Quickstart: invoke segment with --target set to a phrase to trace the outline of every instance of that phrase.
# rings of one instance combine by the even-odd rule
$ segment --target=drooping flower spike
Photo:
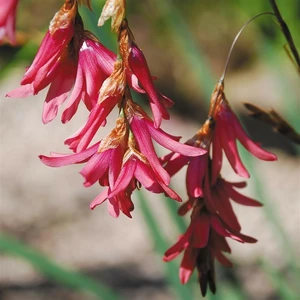
[[[64,123],[70,120],[76,112],[79,104],[82,99],[86,106],[90,111],[97,101],[99,90],[104,80],[110,75],[113,70],[113,64],[115,60],[115,54],[101,44],[94,35],[84,29],[80,15],[78,13],[78,6],[77,1],[72,1],[66,0],[65,4],[56,14],[52,20],[48,31],[41,44],[37,54],[33,62],[24,75],[20,87],[7,94],[8,97],[26,97],[30,95],[35,95],[48,86],[50,87],[45,100],[43,111],[42,119],[44,123],[48,123],[56,117],[59,107],[66,101],[64,111],[62,115],[62,122]]]
[[[170,261],[183,251],[184,253],[179,272],[180,279],[183,284],[188,281],[194,269],[197,268],[200,286],[203,295],[205,295],[208,285],[212,292],[216,291],[214,275],[214,260],[216,259],[225,266],[231,266],[230,262],[222,252],[231,252],[224,237],[229,237],[241,242],[255,243],[255,239],[241,234],[241,228],[231,204],[231,200],[246,206],[261,206],[260,202],[238,193],[235,189],[245,187],[245,182],[237,183],[230,183],[223,179],[220,174],[222,162],[222,148],[235,171],[240,175],[235,166],[241,164],[235,140],[239,139],[246,149],[259,158],[266,160],[275,160],[276,156],[260,148],[247,136],[237,118],[231,110],[223,92],[223,83],[219,83],[213,94],[208,119],[192,139],[188,140],[186,144],[206,149],[207,153],[201,156],[189,157],[176,153],[171,153],[161,158],[161,162],[171,177],[187,164],[186,179],[186,184],[188,199],[180,208],[178,212],[181,216],[192,210],[191,223],[187,230],[177,243],[167,251],[164,257],[164,261]]]
[[[229,267],[233,265],[223,253],[231,253],[231,250],[225,238],[228,237],[242,243],[254,243],[257,241],[253,238],[245,235],[238,230],[233,230],[224,223],[218,214],[214,214],[207,211],[204,205],[203,200],[199,200],[194,207],[191,217],[191,223],[186,231],[173,246],[166,251],[163,259],[167,262],[173,260],[182,252],[184,252],[183,258],[179,270],[179,277],[182,284],[187,283],[191,276],[195,268],[197,268],[199,281],[201,289],[202,295],[205,296],[208,285],[214,294],[216,290],[214,271],[214,260],[217,259],[222,265]]]
[[[215,182],[220,171],[222,163],[222,150],[224,151],[229,162],[235,172],[242,177],[248,178],[250,176],[239,156],[236,140],[237,140],[253,155],[262,160],[271,161],[277,160],[277,156],[263,149],[256,143],[251,140],[243,128],[235,114],[233,112],[225,96],[223,83],[218,83],[213,93],[209,116],[211,116],[215,123],[214,136],[212,144],[213,151],[212,158],[212,182]]]
[[[16,42],[15,30],[16,20],[16,13],[18,2],[20,0],[0,0],[0,45],[2,44],[5,38],[7,38],[10,43],[15,44]]]
[[[126,103],[123,111],[117,122],[115,129],[104,139],[100,142],[88,148],[83,149],[71,155],[53,153],[51,157],[39,156],[44,164],[54,167],[58,167],[70,164],[87,162],[85,166],[80,173],[84,176],[85,180],[84,186],[89,187],[98,181],[100,185],[108,187],[95,198],[91,205],[91,209],[108,199],[109,211],[114,217],[118,216],[120,210],[129,217],[133,206],[130,197],[132,193],[140,184],[153,193],[163,193],[174,200],[181,201],[180,197],[169,187],[170,181],[170,177],[160,164],[153,146],[152,139],[154,139],[157,143],[170,150],[188,156],[197,156],[205,153],[205,150],[187,145],[180,144],[177,137],[173,137],[162,130],[155,128],[153,123],[141,108],[128,98],[123,102]],[[127,91],[125,97],[129,97]],[[100,125],[101,122],[94,121]]]

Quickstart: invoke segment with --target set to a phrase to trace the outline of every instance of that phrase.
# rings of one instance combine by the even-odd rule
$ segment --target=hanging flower
[[[30,95],[35,95],[49,85],[50,87],[45,100],[42,118],[43,122],[47,123],[54,119],[57,114],[59,107],[66,101],[65,109],[62,115],[62,122],[64,123],[70,120],[76,112],[81,99],[89,110],[96,104],[99,90],[104,80],[110,75],[113,70],[113,63],[115,59],[115,55],[108,49],[103,46],[90,32],[84,30],[82,20],[78,13],[77,1],[66,1],[63,7],[56,14],[50,24],[49,30],[43,40],[36,56],[33,62],[26,72],[21,82],[22,87],[18,88],[6,95],[9,97],[26,97]]]
[[[214,274],[214,260],[216,259],[222,264],[226,266],[231,266],[232,264],[222,252],[226,252],[230,254],[231,250],[227,243],[225,237],[229,237],[242,243],[254,243],[257,241],[251,237],[241,234],[238,230],[234,230],[230,228],[220,219],[219,215],[208,212],[204,207],[202,201],[198,201],[196,206],[194,208],[191,218],[191,223],[186,231],[173,246],[166,251],[163,259],[167,262],[173,260],[182,252],[184,252],[183,258],[180,266],[179,275],[181,283],[184,284],[188,282],[195,268],[197,268],[199,281],[203,297],[205,296],[208,285],[213,293],[217,290],[216,289]]]
[[[0,45],[1,45],[5,37],[13,44],[17,43],[16,42],[15,31],[16,17],[16,13],[18,2],[18,0],[0,0],[0,8],[1,6],[0,15]]]
[[[81,173],[85,179],[84,186],[89,187],[98,181],[100,185],[108,187],[95,198],[90,207],[93,208],[107,200],[109,203],[109,211],[114,217],[118,216],[120,210],[129,217],[134,205],[127,204],[132,202],[130,198],[131,194],[140,184],[153,193],[163,193],[174,200],[181,201],[180,197],[171,189],[169,188],[170,178],[160,164],[154,149],[152,142],[152,138],[162,145],[171,150],[175,150],[186,155],[198,155],[204,152],[204,150],[178,143],[177,139],[167,134],[160,129],[155,128],[150,119],[148,120],[144,112],[132,103],[127,105],[123,115],[118,120],[115,129],[104,139],[100,142],[90,147],[71,155],[52,153],[50,157],[40,156],[41,161],[49,166],[58,167],[70,164],[81,163],[87,162]]]
[[[277,160],[277,156],[263,149],[251,140],[244,130],[235,114],[233,113],[223,91],[223,85],[218,84],[213,94],[213,98],[216,97],[215,101],[212,102],[210,112],[215,123],[215,129],[213,141],[212,162],[212,182],[215,182],[220,171],[222,163],[222,151],[223,149],[229,162],[236,173],[241,176],[248,178],[250,175],[242,162],[239,155],[236,143],[236,139],[253,155],[262,160],[271,161]]]

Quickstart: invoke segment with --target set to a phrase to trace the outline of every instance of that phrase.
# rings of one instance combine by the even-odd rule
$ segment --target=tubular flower
[[[30,95],[38,94],[41,90],[50,85],[44,104],[42,119],[45,124],[54,119],[57,114],[59,107],[68,99],[62,117],[62,122],[66,122],[70,120],[77,110],[80,101],[82,99],[89,111],[96,104],[99,90],[104,80],[110,75],[113,70],[113,63],[115,59],[115,55],[108,49],[103,46],[92,34],[84,30],[82,20],[78,13],[77,1],[66,1],[63,7],[56,14],[52,20],[48,31],[42,42],[37,54],[33,62],[26,72],[21,82],[21,87],[7,94],[8,97],[26,97]]]
[[[137,45],[131,32],[126,20],[123,20],[120,33],[120,52],[123,58],[126,68],[126,72],[127,78],[131,88],[133,88],[136,92],[141,93],[145,93],[149,100],[151,109],[153,114],[154,122],[156,128],[160,127],[162,119],[167,119],[166,120],[170,118],[169,114],[166,108],[173,106],[173,101],[168,98],[160,93],[154,86],[153,79],[148,66],[147,62],[141,49]]]
[[[231,250],[227,243],[225,237],[229,237],[242,243],[254,243],[257,241],[251,237],[241,234],[239,230],[234,230],[227,226],[222,220],[219,215],[208,212],[203,205],[203,201],[198,201],[191,216],[191,222],[187,230],[172,247],[166,251],[163,259],[168,262],[174,259],[182,252],[184,252],[183,258],[180,266],[179,275],[181,283],[184,284],[188,282],[195,268],[197,268],[199,281],[203,297],[206,293],[208,285],[213,293],[217,290],[216,289],[214,274],[214,260],[216,259],[222,264],[226,266],[232,266],[231,262],[226,257],[223,252],[231,253]]]
[[[178,153],[173,152],[161,158],[160,160],[164,167],[171,177],[177,173],[181,169],[187,164],[186,181],[187,193],[189,198],[197,198],[203,196],[203,181],[205,174],[207,170],[208,158],[208,153],[201,155],[192,157]],[[212,124],[210,120],[207,120],[205,123],[194,136],[184,144],[200,148],[207,151],[209,148],[211,141],[213,132],[212,129]]]
[[[213,161],[209,156],[209,151],[215,135],[216,122],[213,118],[209,118],[191,140],[187,140],[186,144],[206,149],[207,153],[201,156],[190,157],[173,152],[167,155],[160,160],[171,177],[178,172],[181,168],[187,165],[186,180],[188,199],[178,210],[178,214],[182,216],[191,210],[191,222],[187,230],[180,238],[176,244],[166,251],[164,258],[165,261],[169,261],[175,258],[183,251],[184,253],[179,272],[180,281],[184,284],[189,280],[195,268],[197,269],[202,296],[206,295],[208,285],[213,293],[217,290],[214,277],[214,262],[216,258],[224,266],[231,266],[231,262],[224,256],[223,252],[227,253],[231,252],[225,238],[228,237],[243,243],[254,243],[256,240],[241,233],[241,227],[235,214],[232,207],[231,200],[243,205],[250,206],[261,206],[261,203],[239,193],[236,189],[242,188],[246,186],[246,182],[231,183],[223,179],[219,172],[216,176],[216,180],[212,180],[213,166]]]
[[[148,160],[150,164],[157,174],[159,174],[164,181],[164,183],[168,185],[170,181],[170,176],[162,167],[156,154],[152,143],[152,139],[165,148],[182,155],[192,157],[202,155],[206,153],[205,150],[188,145],[182,144],[178,142],[179,138],[168,134],[159,128],[155,128],[155,126],[153,122],[139,106],[131,101],[127,100],[125,111],[126,109],[127,116],[132,132],[135,137],[141,151],[145,156]]]
[[[124,116],[120,117],[114,130],[104,139],[99,143],[71,155],[52,153],[50,157],[40,156],[41,161],[49,166],[58,167],[70,164],[87,162],[81,173],[85,179],[84,186],[89,187],[98,181],[100,185],[108,187],[95,198],[91,205],[91,209],[108,199],[109,212],[115,217],[119,215],[120,210],[125,214],[130,217],[130,213],[133,207],[130,197],[132,193],[140,184],[153,193],[164,193],[169,197],[177,201],[181,201],[180,197],[171,189],[168,186],[170,182],[170,178],[160,164],[153,147],[152,138],[165,147],[171,150],[175,150],[186,155],[200,155],[204,150],[178,143],[178,139],[167,134],[163,131],[154,127],[153,123],[139,107],[127,100],[126,106],[124,110]],[[103,119],[98,124],[102,123]]]
[[[126,85],[126,81],[123,62],[120,60],[116,60],[114,66],[114,70],[112,74],[105,80],[100,90],[97,104],[93,108],[90,113],[87,121],[85,125],[77,132],[72,136],[65,141],[65,144],[69,145],[69,148],[76,152],[79,152],[87,148],[97,131],[98,131],[99,127],[106,124],[106,119],[112,110],[117,104],[119,105],[124,96]]]
[[[15,31],[16,17],[16,13],[18,2],[18,0],[0,0],[0,8],[1,6],[0,15],[0,45],[2,44],[4,37],[8,37],[7,38],[12,44],[16,44]]]
[[[253,155],[262,160],[273,161],[277,159],[277,156],[263,149],[251,140],[244,130],[235,114],[233,113],[223,91],[223,85],[218,84],[213,94],[216,98],[211,105],[211,115],[215,122],[215,129],[213,141],[212,162],[213,163],[212,170],[212,182],[215,182],[220,171],[222,163],[222,151],[223,149],[229,162],[236,173],[241,176],[247,178],[250,176],[242,162],[239,155],[236,143],[236,139]]]

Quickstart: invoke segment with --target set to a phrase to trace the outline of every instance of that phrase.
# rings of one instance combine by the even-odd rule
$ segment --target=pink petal
[[[164,167],[165,169],[168,173],[170,177],[171,177],[177,173],[181,169],[186,165],[187,165],[190,158],[186,156],[184,156],[178,153],[173,153],[173,152],[168,155],[160,159],[163,165],[166,161],[167,163]]]
[[[189,280],[195,268],[196,264],[196,256],[193,250],[194,249],[190,247],[188,248],[187,248],[185,252],[180,266],[179,273],[180,282],[183,284],[186,284]]]
[[[111,198],[117,196],[118,194],[126,189],[133,177],[135,169],[136,169],[136,160],[134,159],[129,159],[123,166],[119,175],[116,181],[113,189],[109,194],[109,198]]]
[[[233,117],[233,124],[236,135],[238,139],[245,148],[252,154],[258,158],[264,160],[269,161],[273,161],[277,160],[277,156],[272,153],[265,150],[264,150],[252,141],[248,136],[242,127],[239,121],[235,115]]]
[[[216,209],[213,198],[212,197],[211,191],[211,187],[209,183],[209,179],[207,173],[206,176],[204,178],[204,195],[205,195],[204,199],[206,207],[210,213],[216,213],[217,210]]]
[[[74,83],[75,77],[73,72],[69,68],[68,70],[67,70],[69,74],[66,74],[62,69],[60,74],[55,78],[50,87],[45,100],[44,105],[42,119],[44,124],[45,124],[51,121],[56,117],[58,110],[60,106],[66,99]]]
[[[205,173],[206,173],[207,161],[208,158],[207,155],[202,155],[204,156],[192,158],[188,166],[186,176],[186,183],[188,194],[191,197],[195,198],[202,197],[203,195],[203,181]]]
[[[162,188],[156,180],[155,178],[155,174],[154,173],[149,165],[146,165],[142,162],[138,160],[134,175],[137,180],[148,190],[154,193],[159,193],[164,192]]]
[[[90,205],[90,208],[93,209],[97,206],[101,204],[106,200],[107,200],[108,190],[108,188],[105,189],[105,190],[94,199]]]
[[[190,225],[187,230],[184,234],[178,241],[177,243],[176,243],[165,252],[163,259],[165,261],[170,261],[177,257],[182,251],[188,247],[190,236],[191,238],[192,232],[192,228]]]
[[[155,127],[158,128],[161,124],[162,118],[169,119],[169,114],[165,108],[153,83],[151,75],[145,58],[142,51],[133,43],[132,45],[130,54],[128,59],[130,67],[132,71],[137,77],[143,88],[146,92],[149,99],[155,122]]]
[[[124,153],[123,148],[122,150],[120,146],[119,147],[112,149],[113,155],[112,153],[111,160],[109,165],[108,174],[109,186],[113,189],[115,185],[116,180],[120,173],[122,165],[122,161]]]
[[[28,85],[25,85],[15,89],[12,91],[6,94],[6,97],[13,98],[24,98],[34,94],[33,88],[31,84],[26,84]]]
[[[96,144],[87,149],[86,150],[76,154],[68,155],[63,154],[59,157],[56,153],[54,157],[49,157],[42,155],[39,156],[39,157],[43,163],[49,166],[54,167],[59,167],[68,165],[72,164],[81,163],[89,158],[96,153],[100,143],[96,143]]]
[[[154,127],[152,123],[149,121],[145,120],[147,127],[152,138],[158,143],[165,148],[177,153],[188,156],[198,156],[206,153],[207,151],[201,148],[199,148],[184,144],[182,144],[173,139],[172,137],[162,130],[158,128],[158,129]]]
[[[144,123],[144,122],[139,119],[133,116],[131,124],[132,130],[139,146],[141,153],[146,156],[155,173],[159,176],[164,184],[169,185],[170,181],[170,177],[168,173],[163,169],[159,161],[153,146],[150,133],[149,134],[148,128]]]
[[[83,71],[80,65],[78,65],[75,82],[74,85],[73,89],[66,103],[65,108],[63,112],[62,117],[61,119],[63,123],[67,123],[73,117],[77,110],[81,99],[83,98],[84,93],[86,89],[85,77],[84,76]]]
[[[263,205],[259,202],[253,199],[243,195],[234,190],[231,186],[225,183],[223,183],[222,186],[227,195],[234,201],[240,204],[248,206],[254,206],[259,207]]]
[[[230,164],[234,170],[237,174],[243,177],[249,178],[250,176],[248,172],[242,162],[239,155],[235,140],[235,137],[232,131],[230,122],[229,124],[224,121],[221,121],[223,123],[219,124],[221,143]]]
[[[191,247],[196,248],[203,248],[207,246],[210,230],[210,222],[209,218],[207,214],[203,213],[198,217],[193,225],[193,232],[192,236]]]
[[[116,198],[109,198],[107,203],[108,209],[109,214],[113,217],[115,218],[119,217],[120,212],[119,203]]]
[[[100,179],[107,170],[111,161],[111,151],[110,149],[100,153],[96,152],[90,159],[83,169],[82,169],[80,173],[85,179],[84,186],[88,187],[92,185]]]
[[[236,231],[240,231],[241,227],[236,216],[234,212],[231,204],[227,195],[223,192],[217,188],[216,188],[214,192],[215,196],[214,198],[215,202],[215,206],[217,209],[221,219],[233,230]]]

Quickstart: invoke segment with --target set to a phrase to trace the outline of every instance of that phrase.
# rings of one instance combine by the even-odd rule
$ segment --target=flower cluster
[[[171,177],[162,166],[154,149],[153,140],[163,147],[181,155],[191,157],[205,154],[205,150],[178,142],[179,138],[166,133],[160,127],[162,119],[169,119],[167,108],[174,103],[158,91],[154,86],[153,79],[142,51],[137,45],[125,17],[125,1],[107,1],[99,21],[100,25],[111,16],[113,29],[118,35],[118,57],[99,42],[93,34],[85,29],[78,11],[78,1],[66,0],[63,6],[54,16],[33,62],[26,72],[21,82],[21,87],[9,93],[7,97],[25,97],[38,92],[50,85],[44,104],[42,119],[45,124],[52,121],[57,114],[60,106],[65,102],[62,117],[62,123],[69,121],[76,112],[81,99],[90,112],[86,122],[82,128],[64,141],[74,153],[68,154],[51,153],[50,157],[40,155],[41,161],[47,165],[54,167],[80,163],[86,163],[80,174],[84,177],[84,186],[88,187],[98,182],[104,189],[91,203],[92,209],[107,200],[109,213],[116,218],[122,212],[129,218],[134,207],[131,198],[133,191],[141,186],[154,193],[162,193],[178,202],[182,200],[169,186]],[[107,117],[116,106],[119,110],[119,115],[114,129],[100,141],[91,145],[94,136],[106,122]],[[149,117],[141,107],[132,100],[131,89],[148,97],[154,120]],[[82,2],[89,6],[89,1]]]
[[[241,233],[241,227],[231,205],[231,200],[246,206],[262,206],[259,202],[239,193],[236,189],[246,187],[246,182],[231,183],[222,178],[220,174],[224,152],[234,171],[242,177],[249,177],[249,173],[241,162],[236,143],[237,139],[252,154],[260,159],[270,161],[276,160],[276,156],[264,150],[250,139],[242,127],[235,114],[231,109],[225,96],[223,83],[219,82],[213,92],[208,119],[191,140],[187,140],[186,144],[206,149],[207,153],[201,156],[189,157],[175,153],[171,153],[162,158],[161,161],[170,175],[174,175],[187,164],[186,179],[186,184],[188,199],[179,209],[179,215],[184,215],[191,210],[191,222],[187,230],[171,248],[167,250],[164,257],[164,261],[170,261],[182,252],[184,253],[179,272],[180,281],[184,284],[188,281],[195,268],[197,269],[201,291],[204,297],[208,286],[214,294],[216,287],[214,273],[214,260],[216,259],[223,265],[231,267],[231,263],[224,254],[232,252],[225,238],[230,238],[242,243],[256,243],[255,239]]]
[[[51,20],[49,28],[31,65],[27,69],[21,81],[21,86],[7,94],[8,97],[25,97],[38,94],[42,90],[49,87],[44,104],[42,120],[46,124],[56,117],[61,106],[64,106],[61,119],[64,124],[73,117],[82,101],[89,112],[86,122],[77,132],[64,141],[72,152],[68,154],[53,153],[49,156],[40,155],[40,159],[45,164],[52,167],[59,167],[74,164],[85,164],[80,173],[83,177],[85,188],[97,183],[103,188],[90,205],[92,209],[106,201],[110,215],[117,217],[122,213],[131,218],[134,207],[131,196],[134,191],[142,186],[152,193],[161,193],[174,200],[181,201],[179,195],[170,188],[170,180],[182,167],[187,166],[186,183],[188,200],[179,208],[179,215],[184,215],[191,210],[191,222],[186,231],[172,247],[165,252],[164,261],[170,261],[182,252],[184,253],[180,269],[180,279],[183,284],[188,281],[195,267],[198,271],[202,294],[205,295],[208,286],[215,293],[214,264],[215,259],[225,266],[232,266],[225,254],[231,251],[225,238],[230,238],[242,243],[256,243],[255,239],[241,233],[241,227],[232,207],[231,201],[248,206],[260,206],[260,203],[239,193],[237,189],[245,187],[245,182],[231,183],[222,178],[220,174],[224,152],[235,173],[243,177],[250,177],[242,162],[236,144],[236,139],[252,154],[260,159],[269,161],[276,160],[276,156],[264,150],[250,139],[244,130],[225,97],[223,82],[218,83],[213,93],[208,118],[204,124],[194,136],[184,144],[179,143],[180,138],[167,133],[161,129],[162,121],[170,118],[168,109],[174,103],[156,88],[145,57],[134,38],[126,18],[125,0],[107,0],[97,24],[103,25],[106,20],[112,19],[111,27],[118,37],[118,56],[108,49],[90,32],[84,29],[83,21],[78,11],[79,3],[90,7],[90,0],[65,0],[64,4]],[[1,1],[6,4],[0,14],[0,41],[4,34],[14,42],[14,17],[17,1]],[[105,125],[108,117],[115,107],[119,112],[114,129],[106,136],[98,142],[92,142],[96,134]],[[152,112],[152,119],[132,98],[131,91],[146,95]],[[162,158],[158,158],[152,140],[172,152]]]

